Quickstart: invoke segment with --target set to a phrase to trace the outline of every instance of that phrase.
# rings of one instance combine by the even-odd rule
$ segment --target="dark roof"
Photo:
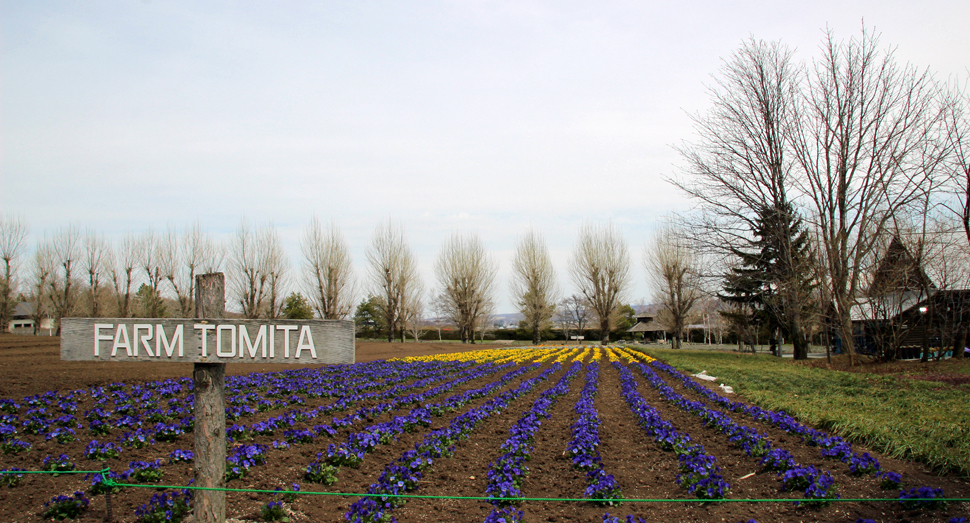
[[[16,305],[13,316],[15,318],[29,318],[33,316],[34,311],[34,307],[32,303],[26,302],[21,302]]]
[[[935,285],[926,274],[919,263],[897,237],[893,237],[892,241],[874,273],[873,280],[868,292],[869,296],[876,296],[906,291],[930,289],[935,289]]]
[[[631,333],[642,332],[656,332],[665,331],[664,327],[654,320],[653,316],[637,316],[637,323],[626,331]]]

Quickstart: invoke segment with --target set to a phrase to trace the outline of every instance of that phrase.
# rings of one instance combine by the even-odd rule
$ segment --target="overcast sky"
[[[68,224],[94,228],[108,237],[200,221],[215,237],[229,238],[243,216],[258,225],[272,220],[285,240],[295,267],[300,263],[299,240],[311,216],[337,221],[351,246],[358,274],[365,274],[365,253],[377,222],[389,217],[402,224],[418,257],[426,286],[434,285],[433,264],[442,242],[455,231],[479,233],[499,263],[499,313],[515,310],[507,296],[509,260],[516,241],[531,226],[545,235],[566,293],[573,291],[565,267],[582,222],[614,223],[625,235],[636,270],[630,301],[651,300],[640,258],[658,217],[691,206],[663,178],[675,174],[680,160],[671,146],[693,137],[688,114],[706,111],[712,76],[745,38],[784,41],[805,61],[815,56],[826,26],[842,39],[858,35],[863,22],[881,34],[881,44],[897,46],[896,59],[930,69],[938,79],[966,78],[970,59],[970,2],[961,1],[667,2],[468,1],[414,2],[178,2],[154,1],[1,2],[0,17],[0,212],[26,218],[32,243]]]

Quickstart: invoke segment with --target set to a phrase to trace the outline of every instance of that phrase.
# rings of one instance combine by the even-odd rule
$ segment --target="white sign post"
[[[61,359],[68,361],[169,362],[193,363],[195,435],[195,487],[225,488],[226,439],[225,426],[225,363],[347,364],[355,362],[354,323],[349,320],[225,320],[225,281],[222,272],[196,276],[196,319],[66,318],[62,319]],[[225,523],[225,491],[200,489],[195,497],[194,515],[196,523]]]

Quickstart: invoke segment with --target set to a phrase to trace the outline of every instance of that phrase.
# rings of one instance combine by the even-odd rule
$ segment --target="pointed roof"
[[[868,292],[869,296],[877,296],[897,292],[912,290],[932,289],[936,288],[919,263],[898,238],[894,236],[885,254],[880,262],[875,272]]]

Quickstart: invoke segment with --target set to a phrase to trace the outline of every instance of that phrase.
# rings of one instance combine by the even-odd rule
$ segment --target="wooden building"
[[[635,339],[637,335],[640,335],[640,340],[645,342],[650,341],[654,342],[660,340],[666,340],[666,332],[664,327],[659,324],[653,315],[639,315],[636,317],[637,323],[626,332],[634,333]]]
[[[887,359],[911,359],[920,358],[925,347],[934,356],[945,354],[957,346],[961,351],[966,343],[966,332],[970,316],[970,289],[940,289],[932,282],[918,262],[898,239],[894,238],[877,268],[870,286],[866,293],[851,310],[855,348],[857,352]]]

